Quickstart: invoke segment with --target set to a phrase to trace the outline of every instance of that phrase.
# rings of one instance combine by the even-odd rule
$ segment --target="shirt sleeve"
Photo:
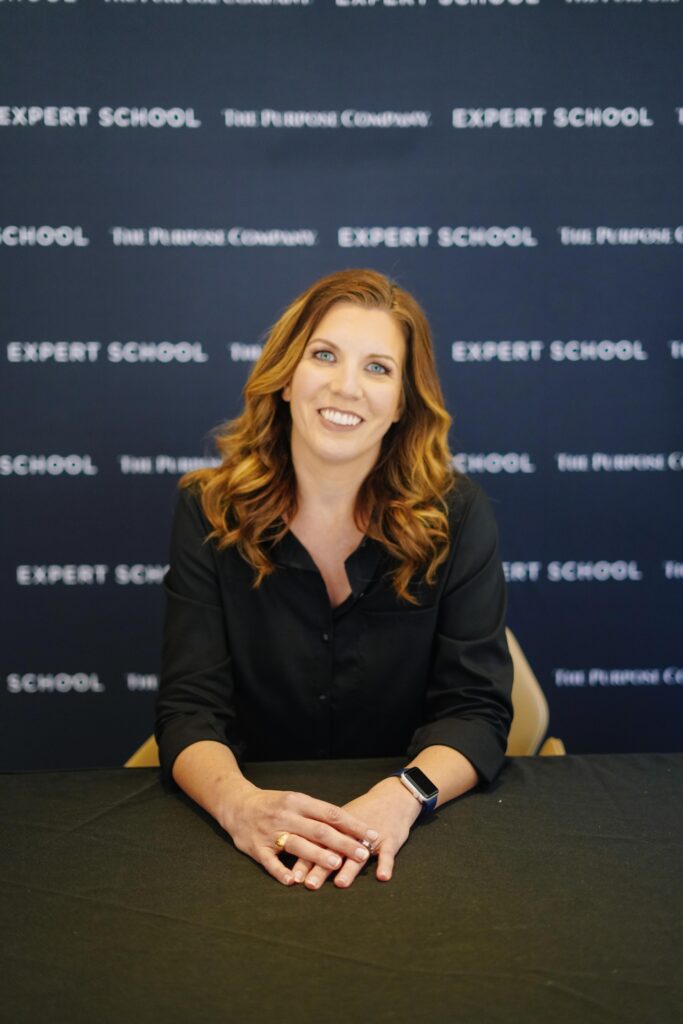
[[[214,740],[229,746],[238,758],[244,751],[237,731],[234,707],[234,683],[214,546],[203,540],[211,529],[193,492],[187,487],[179,493],[173,519],[170,547],[169,567],[164,577],[165,610],[162,634],[162,654],[155,731],[163,780],[173,783],[171,771],[174,760],[185,747],[200,740]]]
[[[488,498],[478,485],[472,484],[474,492],[455,536],[439,611],[432,666],[427,688],[425,721],[415,732],[407,752],[411,759],[429,745],[446,745],[461,752],[474,766],[481,782],[492,782],[503,765],[512,715],[511,699],[513,668],[505,633],[507,606],[507,589],[498,550],[498,529]]]

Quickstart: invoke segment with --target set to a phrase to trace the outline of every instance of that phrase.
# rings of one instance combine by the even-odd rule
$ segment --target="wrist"
[[[400,806],[404,807],[406,812],[406,816],[410,819],[412,824],[420,815],[422,810],[422,805],[418,798],[407,789],[398,777],[394,776],[390,776],[381,780],[374,788],[379,788],[385,792]]]
[[[219,801],[217,819],[222,828],[232,836],[246,799],[259,788],[242,776],[238,778],[231,778],[222,782],[224,788]]]

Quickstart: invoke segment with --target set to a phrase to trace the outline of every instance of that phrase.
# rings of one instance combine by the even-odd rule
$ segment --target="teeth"
[[[322,416],[329,421],[339,425],[356,425],[361,422],[361,418],[353,415],[343,413],[329,409],[320,410]]]

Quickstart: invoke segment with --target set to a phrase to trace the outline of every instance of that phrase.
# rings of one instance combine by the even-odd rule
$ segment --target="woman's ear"
[[[291,397],[291,388],[289,383],[284,388],[282,392],[282,400],[289,402]]]

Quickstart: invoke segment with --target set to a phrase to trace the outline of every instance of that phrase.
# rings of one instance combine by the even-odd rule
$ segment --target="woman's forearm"
[[[194,743],[183,749],[173,762],[172,773],[173,779],[184,792],[217,820],[221,827],[230,832],[234,811],[241,796],[246,792],[257,788],[245,778],[231,749],[218,741],[203,740]]]

